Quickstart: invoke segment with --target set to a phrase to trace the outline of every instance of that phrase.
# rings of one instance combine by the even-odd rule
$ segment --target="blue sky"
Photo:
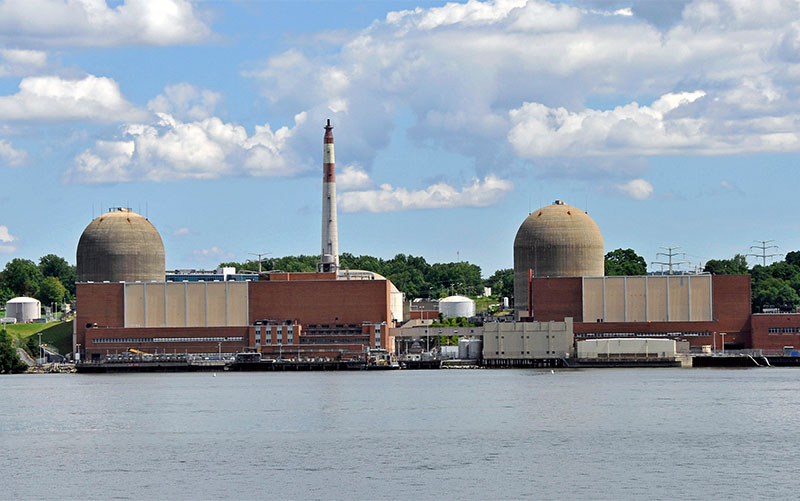
[[[389,258],[398,253],[422,255],[430,262],[471,261],[487,274],[512,266],[513,236],[529,211],[558,199],[588,210],[604,235],[606,250],[631,247],[652,263],[661,246],[679,246],[693,265],[750,251],[755,240],[774,240],[780,253],[800,249],[796,163],[800,140],[800,8],[792,1],[588,1],[558,2],[511,0],[460,3],[395,1],[274,2],[270,1],[194,2],[182,1],[4,0],[0,8],[0,266],[15,257],[34,259],[53,252],[74,262],[78,237],[92,218],[111,206],[128,206],[148,215],[163,236],[169,269],[213,267],[221,261],[249,259],[251,252],[270,252],[275,256],[319,253],[322,126],[329,117],[335,127],[341,251]]]

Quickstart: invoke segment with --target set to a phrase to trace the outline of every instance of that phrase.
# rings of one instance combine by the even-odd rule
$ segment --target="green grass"
[[[13,324],[5,326],[5,328],[11,336],[14,341],[14,346],[20,346],[24,345],[29,337],[34,336],[41,331],[42,335],[42,343],[50,345],[63,355],[72,351],[72,338],[73,324],[74,320],[66,322],[51,322],[44,324]]]

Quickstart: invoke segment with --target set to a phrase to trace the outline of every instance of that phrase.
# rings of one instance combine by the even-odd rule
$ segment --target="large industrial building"
[[[254,351],[269,357],[302,358],[324,357],[351,358],[363,356],[367,349],[391,349],[390,328],[403,318],[403,294],[387,279],[375,273],[361,270],[341,270],[339,265],[335,194],[335,171],[332,127],[328,121],[324,134],[322,247],[318,273],[237,273],[223,269],[211,273],[180,270],[166,275],[164,247],[159,233],[147,219],[126,208],[115,208],[93,220],[82,234],[77,251],[77,316],[74,336],[75,350],[86,360],[97,360],[106,355],[133,350],[146,353],[177,353],[212,354]]]

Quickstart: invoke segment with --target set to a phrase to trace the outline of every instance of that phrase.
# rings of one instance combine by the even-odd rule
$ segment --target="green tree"
[[[491,276],[484,281],[484,286],[492,288],[492,294],[502,297],[507,297],[512,298],[514,290],[514,272],[512,268],[498,270]]]
[[[53,254],[48,254],[40,258],[38,267],[40,272],[43,277],[56,277],[66,289],[69,298],[74,298],[75,292],[76,271],[75,266],[71,266],[65,259]]]
[[[26,259],[15,258],[7,263],[0,278],[0,288],[4,287],[8,289],[16,296],[28,296],[35,297],[38,292],[39,284],[42,277],[41,272],[34,262]]]
[[[764,307],[781,307],[796,308],[800,302],[800,297],[796,291],[785,281],[774,277],[770,277],[754,285],[752,292],[752,312],[758,312],[762,311]]]
[[[797,266],[800,267],[800,251],[792,251],[788,253],[787,253],[785,257],[785,262],[791,265]]]
[[[741,254],[736,254],[733,258],[729,259],[715,260],[710,260],[706,262],[704,269],[705,272],[715,275],[742,274],[749,274],[749,269],[745,256]]]
[[[37,297],[43,305],[50,305],[54,303],[61,304],[67,291],[58,278],[52,276],[48,276],[43,279],[40,285],[39,292]]]
[[[0,373],[15,373],[24,372],[27,368],[25,364],[20,361],[17,351],[13,346],[12,338],[5,329],[0,330]]]
[[[646,262],[643,257],[638,255],[633,249],[622,249],[620,248],[605,254],[605,276],[616,276],[623,275],[627,276],[640,275],[646,275],[647,271],[647,267]]]

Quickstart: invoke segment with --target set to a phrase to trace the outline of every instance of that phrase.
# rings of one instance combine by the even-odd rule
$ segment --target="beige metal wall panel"
[[[144,284],[140,283],[133,283],[129,284],[125,284],[125,327],[142,327],[145,325],[144,304]]]
[[[669,318],[670,321],[689,321],[689,277],[685,276],[673,276],[669,277],[669,309],[670,313]]]
[[[697,276],[691,278],[691,321],[713,321],[712,317],[711,296],[711,275],[707,276]]]
[[[186,287],[184,283],[167,283],[166,287],[167,303],[167,313],[166,315],[168,327],[182,327],[186,326]]]
[[[208,302],[207,300],[208,327],[220,327],[226,325],[226,282],[208,282],[207,286]]]
[[[627,277],[627,292],[626,296],[627,304],[627,321],[632,322],[643,322],[647,321],[647,302],[646,277]]]
[[[584,322],[595,322],[599,319],[603,318],[603,277],[595,277],[591,278],[587,277],[583,279],[583,301],[584,307],[583,318]]]
[[[163,327],[166,325],[165,314],[165,291],[164,282],[156,283],[145,284],[146,322],[146,327]]]
[[[196,282],[192,283],[187,283],[187,296],[186,300],[188,309],[188,318],[187,327],[202,327],[206,326],[206,295],[205,297],[206,286],[206,282]]]
[[[625,322],[625,304],[626,300],[625,293],[625,277],[605,277],[605,314],[604,321],[609,322]]]
[[[566,318],[564,322],[526,322],[522,323],[510,322],[495,322],[483,324],[483,357],[489,359],[533,359],[571,357],[573,341],[573,326],[571,318]]]
[[[653,322],[663,322],[668,320],[667,309],[667,277],[660,276],[660,277],[647,277],[648,287],[648,321]]]
[[[248,297],[248,282],[228,282],[228,297],[227,301],[228,313],[228,326],[244,326],[248,325],[248,309],[247,305]]]

